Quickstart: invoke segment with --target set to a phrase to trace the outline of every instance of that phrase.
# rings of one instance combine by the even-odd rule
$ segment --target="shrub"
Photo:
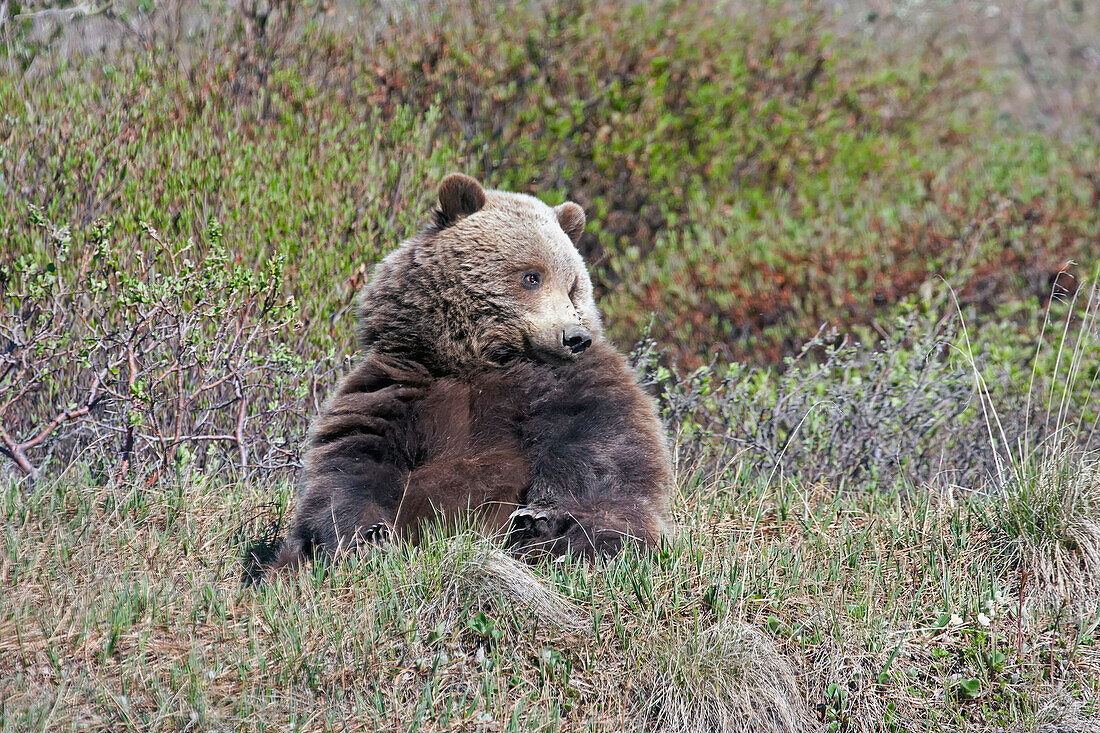
[[[222,241],[220,224],[211,219],[202,253],[193,242],[172,243],[148,225],[140,238],[116,238],[108,221],[100,221],[74,237],[69,227],[53,224],[33,207],[29,218],[42,240],[37,255],[28,254],[0,267],[0,338],[6,346],[0,356],[0,452],[34,480],[49,461],[61,466],[79,453],[106,480],[141,478],[151,483],[170,467],[212,471],[232,463],[245,477],[255,467],[267,470],[295,465],[306,416],[301,409],[332,381],[333,359],[307,359],[290,351],[279,337],[296,324],[297,306],[281,292],[285,260],[276,255],[258,269],[235,262]]]
[[[818,334],[797,357],[788,358],[781,373],[742,364],[702,367],[682,376],[657,366],[652,348],[647,359],[649,376],[660,391],[665,417],[676,430],[682,466],[737,464],[747,476],[806,485],[823,484],[833,489],[896,490],[933,483],[975,487],[987,484],[996,468],[984,430],[978,429],[982,415],[975,410],[971,369],[951,356],[956,335],[950,316],[935,321],[913,312],[897,322],[894,336],[871,350],[834,332]]]
[[[354,14],[341,26],[307,6],[245,5],[238,14],[199,13],[189,37],[164,26],[164,9],[139,18],[153,52],[126,44],[74,58],[41,43],[25,78],[0,77],[0,97],[27,99],[0,124],[0,140],[19,155],[0,156],[0,186],[14,193],[0,204],[6,220],[18,221],[27,202],[79,230],[104,216],[131,234],[146,220],[173,239],[197,241],[212,215],[247,264],[280,252],[288,258],[288,293],[296,297],[307,325],[296,347],[328,349],[344,298],[314,283],[358,282],[363,270],[423,221],[436,182],[448,169],[463,168],[496,186],[533,192],[556,202],[568,195],[587,207],[591,224],[584,242],[613,337],[629,343],[654,312],[653,336],[689,367],[706,363],[715,350],[723,359],[771,362],[796,353],[824,321],[869,342],[898,305],[933,288],[936,275],[949,275],[965,301],[987,314],[1003,303],[1041,303],[1067,263],[1095,257],[1095,145],[1056,142],[1015,130],[989,140],[984,80],[974,58],[923,51],[895,53],[835,34],[830,18],[804,5],[779,1],[748,10],[736,5],[576,1],[511,5],[456,4]],[[115,36],[129,21],[108,12],[73,24],[70,33]],[[20,254],[35,245],[17,228],[11,248]]]

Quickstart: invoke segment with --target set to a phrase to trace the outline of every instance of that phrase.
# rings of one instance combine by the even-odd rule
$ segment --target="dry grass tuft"
[[[433,564],[443,581],[438,597],[432,600],[425,610],[424,618],[443,622],[450,628],[456,621],[456,611],[487,606],[496,611],[520,609],[548,626],[575,632],[586,628],[576,606],[563,595],[547,586],[528,566],[504,553],[499,546],[470,534],[461,534],[436,540],[433,544],[431,556],[424,559]]]
[[[656,634],[642,645],[637,662],[641,668],[642,687],[639,702],[653,730],[687,733],[718,731],[746,733],[777,733],[812,730],[810,717],[791,663],[768,637],[752,626],[736,621],[726,620],[702,629],[674,627],[666,633]]]
[[[1033,468],[1025,464],[1017,467],[1013,482],[996,511],[996,524],[1002,557],[1025,574],[1030,594],[1044,602],[1054,604],[1068,603],[1077,607],[1084,607],[1100,599],[1100,461],[1095,457],[1065,448],[1042,461]]]

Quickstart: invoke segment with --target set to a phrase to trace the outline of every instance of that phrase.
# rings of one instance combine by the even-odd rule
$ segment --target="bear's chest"
[[[434,383],[420,403],[417,430],[421,445],[421,455],[427,460],[448,457],[471,457],[485,451],[520,450],[520,423],[523,411],[516,401],[520,390],[502,380],[486,378],[469,380],[441,378]]]

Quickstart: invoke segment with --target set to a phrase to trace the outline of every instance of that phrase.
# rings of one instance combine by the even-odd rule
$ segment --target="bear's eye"
[[[538,288],[541,284],[542,280],[541,275],[537,272],[531,271],[523,274],[522,279],[522,283],[524,288],[531,290]]]

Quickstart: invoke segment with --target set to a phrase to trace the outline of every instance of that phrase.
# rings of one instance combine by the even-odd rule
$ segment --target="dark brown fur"
[[[586,272],[573,252],[559,253],[583,228],[583,212],[571,203],[555,210],[516,194],[486,193],[471,179],[447,177],[433,226],[387,258],[367,289],[360,312],[362,361],[340,385],[312,427],[297,518],[276,565],[292,564],[314,552],[327,556],[376,540],[379,523],[410,541],[418,541],[428,523],[454,524],[472,514],[487,532],[501,535],[518,554],[613,553],[628,541],[652,546],[669,530],[667,503],[672,480],[669,455],[652,399],[641,390],[626,360],[603,339]],[[593,333],[594,344],[580,355],[532,356],[530,315],[561,312],[522,306],[522,296],[509,292],[508,258],[533,258],[548,269],[547,281],[563,268],[574,321]],[[459,221],[484,210],[490,213],[464,229]],[[548,234],[544,208],[559,217]],[[523,232],[538,231],[539,240],[524,244]]]

